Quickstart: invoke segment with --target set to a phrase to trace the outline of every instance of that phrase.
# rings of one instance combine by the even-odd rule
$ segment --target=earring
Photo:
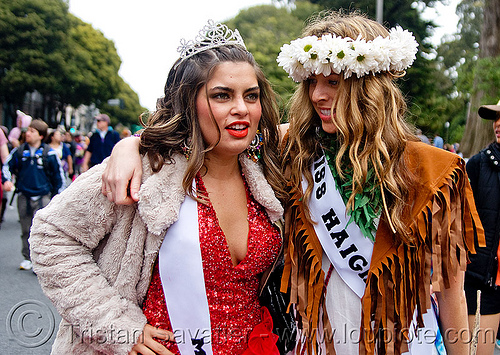
[[[254,138],[246,149],[246,153],[248,158],[257,163],[260,158],[261,158],[261,154],[260,149],[262,145],[263,139],[262,135],[258,129]]]
[[[184,140],[182,144],[182,149],[183,153],[186,158],[186,160],[189,160],[190,156],[192,152],[192,148],[188,142],[189,140],[190,142],[189,138],[188,138]]]

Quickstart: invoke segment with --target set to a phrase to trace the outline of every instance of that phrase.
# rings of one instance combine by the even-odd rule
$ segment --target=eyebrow
[[[210,91],[219,90],[233,93],[234,91],[235,90],[229,87],[220,86],[216,86],[208,90]],[[244,93],[246,93],[256,91],[260,91],[260,87],[258,86],[254,86],[256,87],[252,87],[245,90]]]

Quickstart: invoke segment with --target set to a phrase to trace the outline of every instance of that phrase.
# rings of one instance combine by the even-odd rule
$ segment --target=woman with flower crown
[[[32,262],[43,290],[61,314],[62,319],[52,354],[279,354],[269,311],[259,303],[259,289],[263,273],[275,264],[282,245],[280,230],[276,224],[282,218],[283,210],[280,199],[284,194],[278,156],[278,111],[273,92],[253,57],[246,49],[238,32],[210,21],[202,30],[195,41],[183,42],[179,48],[181,56],[170,70],[165,87],[165,96],[157,101],[157,110],[149,115],[140,139],[140,146],[143,176],[139,203],[120,207],[101,194],[101,178],[106,162],[82,175],[35,217],[30,238]],[[82,201],[86,201],[86,209],[78,209]]]
[[[303,346],[310,355],[322,348],[328,353],[354,354],[371,353],[451,354],[468,354],[468,327],[463,285],[468,250],[474,250],[475,233],[484,238],[475,207],[463,160],[457,156],[421,143],[404,120],[406,104],[395,82],[414,61],[418,45],[409,32],[396,27],[389,32],[378,23],[358,15],[331,14],[314,20],[305,28],[304,37],[282,47],[278,62],[299,85],[290,103],[289,128],[285,153],[290,198],[286,206],[286,234],[288,240],[282,290],[290,290],[305,341]]]
[[[469,337],[463,282],[468,252],[474,252],[475,243],[483,243],[484,234],[475,207],[463,160],[456,155],[421,143],[404,119],[406,104],[395,82],[414,61],[418,46],[410,32],[397,28],[387,31],[383,26],[360,15],[335,13],[319,17],[308,24],[303,37],[283,46],[277,61],[299,85],[289,105],[289,126],[284,127],[284,166],[289,196],[285,208],[286,260],[281,291],[289,291],[301,332],[296,352],[311,354],[402,354],[467,354]],[[131,173],[130,168],[118,168],[106,171],[105,187],[115,191],[111,198],[126,204],[124,187],[129,179],[117,178],[125,170]],[[115,151],[114,164],[118,161],[115,157],[132,154],[134,142],[130,140]],[[136,168],[131,183],[132,198],[137,188],[140,171]]]

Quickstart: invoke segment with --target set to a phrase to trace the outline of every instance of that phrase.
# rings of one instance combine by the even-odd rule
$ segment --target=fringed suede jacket
[[[106,163],[97,166],[83,174],[62,193],[53,198],[48,206],[37,213],[34,219],[30,240],[33,266],[43,290],[63,318],[51,354],[128,354],[147,322],[141,307],[149,287],[152,269],[167,229],[177,220],[180,207],[185,197],[182,181],[187,165],[186,159],[180,155],[175,155],[173,164],[165,164],[159,172],[153,174],[147,158],[143,158],[143,181],[141,186],[139,202],[133,205],[123,206],[110,202],[101,192],[101,177]],[[274,223],[282,218],[283,208],[265,178],[260,165],[241,155],[240,163],[249,188],[255,199],[265,208],[270,220]]]
[[[380,329],[392,334],[401,334],[403,329],[408,329],[415,310],[420,313],[430,308],[431,283],[435,292],[449,286],[449,278],[460,270],[465,271],[468,259],[467,252],[474,252],[474,241],[478,238],[480,245],[484,244],[484,233],[477,213],[464,162],[459,156],[420,142],[408,142],[405,152],[405,158],[417,179],[408,200],[409,212],[404,221],[414,239],[414,245],[407,245],[392,232],[385,219],[381,218],[377,231],[362,304],[360,354],[387,353],[400,353],[406,350],[403,338],[389,344],[378,339]],[[307,328],[312,336],[320,321],[320,310],[325,306],[323,293],[325,274],[321,267],[323,250],[312,225],[306,217],[300,187],[292,197],[285,216],[285,238],[288,242],[281,290],[289,290],[303,329]],[[310,336],[308,348],[314,348],[314,339]]]

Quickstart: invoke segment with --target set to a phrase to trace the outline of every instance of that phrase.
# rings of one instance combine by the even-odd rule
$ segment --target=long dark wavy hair
[[[226,62],[241,62],[248,63],[254,68],[260,90],[260,98],[262,109],[262,114],[259,124],[259,129],[263,136],[260,162],[263,168],[264,175],[280,200],[284,198],[284,181],[281,172],[279,157],[279,136],[277,126],[279,122],[279,112],[275,94],[260,68],[251,53],[239,45],[226,45],[206,50],[184,60],[178,59],[169,72],[164,91],[164,96],[157,101],[156,110],[145,117],[140,117],[145,130],[141,133],[140,154],[146,154],[149,159],[153,172],[158,172],[164,164],[173,164],[173,154],[182,153],[183,146],[187,144],[191,150],[186,173],[183,180],[183,188],[189,195],[193,196],[192,183],[197,173],[204,165],[205,154],[218,144],[218,141],[208,147],[203,140],[196,110],[196,103],[197,93],[210,79],[216,67],[220,64]],[[214,126],[218,128],[213,116]]]

